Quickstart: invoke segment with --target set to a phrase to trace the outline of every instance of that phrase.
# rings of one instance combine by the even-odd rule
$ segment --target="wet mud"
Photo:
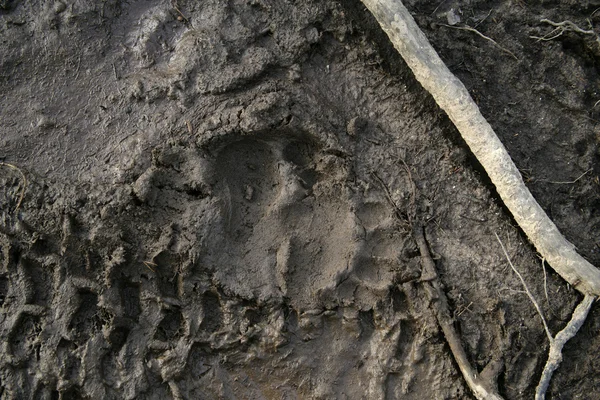
[[[565,325],[580,296],[539,259],[448,119],[420,87],[361,2],[257,0],[52,2],[0,1],[0,398],[77,399],[81,398],[172,399],[472,399],[438,325],[422,283],[420,253],[411,232],[416,223],[423,226],[465,350],[478,371],[500,353],[504,361],[498,389],[506,399],[531,399],[547,356],[548,345],[540,319],[502,253],[497,234],[538,301],[554,334]],[[599,45],[593,35],[568,31],[550,40],[553,28],[540,19],[570,20],[587,29],[599,29],[600,15],[594,2],[446,1],[404,2],[451,70],[463,81],[507,147],[534,195],[565,235],[592,264],[600,265]],[[547,399],[600,397],[599,314],[596,306],[578,336],[564,348],[564,362],[552,380]],[[497,44],[463,28],[474,27]]]

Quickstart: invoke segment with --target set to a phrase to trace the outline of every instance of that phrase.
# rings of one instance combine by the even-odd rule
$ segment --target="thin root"
[[[565,31],[564,29],[557,28],[542,37],[534,36],[530,36],[530,38],[535,39],[539,41],[551,41],[561,36]]]
[[[578,176],[578,177],[571,181],[562,182],[560,181],[552,181],[540,180],[540,182],[555,183],[553,184],[562,185],[571,185],[575,183],[588,174],[594,170],[591,168],[590,168],[582,174]]]
[[[544,286],[545,296],[548,304],[549,306],[549,299],[547,283],[547,272],[545,266],[545,259],[542,258],[541,264],[544,275]]]
[[[3,162],[0,162],[0,167],[4,166],[14,170],[18,172],[21,176],[22,182],[22,186],[20,195],[16,206],[14,210],[14,212],[18,211],[23,201],[26,190],[28,183],[28,182],[25,175],[21,169],[16,166],[15,165]]]
[[[489,41],[495,46],[507,54],[508,54],[516,60],[519,61],[518,57],[512,52],[499,44],[493,39],[485,35],[476,29],[469,26],[455,26],[444,24],[439,25],[450,28],[472,32],[476,34],[484,39]]]
[[[572,31],[583,34],[590,35],[596,35],[595,31],[591,30],[584,30],[580,28],[575,24],[571,21],[567,20],[560,22],[554,22],[550,20],[546,19],[542,19],[540,22],[549,24],[555,27],[561,28],[562,29],[566,31]]]
[[[549,329],[545,318],[539,305],[532,294],[522,276],[513,264],[508,254],[504,245],[498,235],[495,232],[495,235],[510,266],[519,278],[524,288],[527,295],[530,299],[541,318],[547,337],[552,344],[553,339],[552,335]]]
[[[535,36],[530,36],[530,37],[539,41],[550,41],[562,36],[566,32],[570,32],[568,31],[579,33],[584,35],[588,35],[595,36],[596,41],[600,43],[600,39],[594,30],[585,30],[581,28],[571,21],[567,20],[560,22],[555,22],[547,19],[543,19],[539,22],[548,24],[556,28],[552,30],[552,31],[545,35],[541,37]]]

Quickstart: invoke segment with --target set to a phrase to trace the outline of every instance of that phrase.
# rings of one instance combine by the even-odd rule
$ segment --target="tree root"
[[[562,350],[567,341],[575,336],[585,321],[595,299],[593,295],[586,295],[579,305],[575,309],[569,322],[564,329],[559,332],[550,342],[550,346],[548,358],[538,385],[536,388],[535,400],[544,400],[546,392],[552,376],[562,361]]]
[[[595,299],[593,295],[586,295],[582,301],[576,308],[573,313],[569,322],[564,329],[559,332],[554,338],[550,332],[546,320],[537,301],[536,301],[523,278],[513,264],[504,245],[496,233],[496,237],[511,268],[518,276],[527,294],[540,316],[550,343],[549,356],[537,387],[536,392],[535,400],[544,400],[546,392],[553,374],[559,366],[562,360],[562,350],[567,341],[574,337],[585,321]]]
[[[452,74],[440,58],[403,4],[398,0],[361,0],[375,17],[420,83],[433,97],[437,103],[448,115],[496,187],[498,193],[516,221],[545,260],[561,277],[582,293],[600,297],[600,271],[576,252],[575,246],[566,240],[536,201],[524,183],[521,175],[505,148],[481,113],[462,82]]]
[[[423,270],[421,279],[425,285],[431,306],[434,310],[435,315],[456,362],[468,386],[479,400],[503,400],[497,392],[497,379],[503,365],[501,353],[495,356],[480,374],[476,372],[469,362],[459,336],[455,330],[449,309],[447,298],[443,290],[436,271],[434,262],[431,257],[422,226],[413,228],[413,235],[420,251]]]
[[[560,22],[555,22],[547,19],[543,19],[539,22],[548,24],[556,28],[550,32],[542,37],[530,36],[530,37],[539,41],[550,41],[555,39],[561,36],[566,32],[574,32],[586,35],[590,35],[595,37],[597,42],[600,43],[600,38],[593,29],[585,30],[579,27],[571,21],[567,20]]]

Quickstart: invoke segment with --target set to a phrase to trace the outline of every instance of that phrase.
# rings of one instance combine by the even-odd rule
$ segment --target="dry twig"
[[[189,19],[185,16],[179,8],[177,2],[177,0],[172,0],[171,3],[174,9],[179,13],[181,20],[186,20],[184,21],[188,24],[190,24],[190,23]]]
[[[156,273],[155,269],[152,267],[156,267],[159,266],[155,263],[150,261],[143,261],[143,264],[150,270],[154,273]]]
[[[479,375],[470,364],[459,337],[454,327],[449,308],[447,298],[441,286],[423,231],[423,226],[413,228],[413,234],[420,251],[423,270],[422,276],[431,305],[451,351],[468,386],[479,400],[503,400],[497,392],[497,378],[502,366],[501,357],[498,353]]]
[[[502,352],[497,353],[484,369],[481,374],[477,374],[469,362],[459,336],[454,327],[447,298],[439,279],[424,233],[424,228],[420,225],[413,225],[415,216],[416,187],[410,169],[404,160],[400,158],[408,176],[412,188],[411,201],[407,212],[408,222],[412,228],[414,239],[418,246],[421,255],[422,271],[420,279],[426,289],[427,296],[438,323],[450,348],[452,354],[468,386],[479,400],[502,400],[498,393],[497,384],[497,379],[503,365]],[[373,170],[372,174],[384,189],[387,198],[397,217],[401,222],[405,222],[402,212],[391,196],[390,190],[380,177]],[[459,315],[470,307],[471,302]]]

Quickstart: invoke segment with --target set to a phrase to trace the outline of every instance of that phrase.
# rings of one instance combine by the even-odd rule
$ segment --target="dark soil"
[[[540,319],[500,249],[497,233],[541,306],[554,334],[565,325],[580,296],[540,260],[502,205],[491,184],[448,119],[422,89],[361,2],[256,0],[51,2],[0,0],[0,162],[0,324],[0,399],[167,399],[334,399],[472,399],[437,324],[421,280],[420,256],[410,228],[423,222],[470,363],[480,370],[498,353],[505,360],[498,391],[507,399],[531,399],[547,356],[548,343]],[[600,41],[600,1],[426,1],[404,2],[451,70],[463,81],[509,151],[538,201],[583,256],[600,266]],[[563,364],[554,375],[548,399],[600,399],[600,311],[595,306],[578,336],[565,347]],[[571,21],[594,35],[566,31],[559,37],[542,19]],[[472,26],[498,44],[469,31],[455,28]]]

